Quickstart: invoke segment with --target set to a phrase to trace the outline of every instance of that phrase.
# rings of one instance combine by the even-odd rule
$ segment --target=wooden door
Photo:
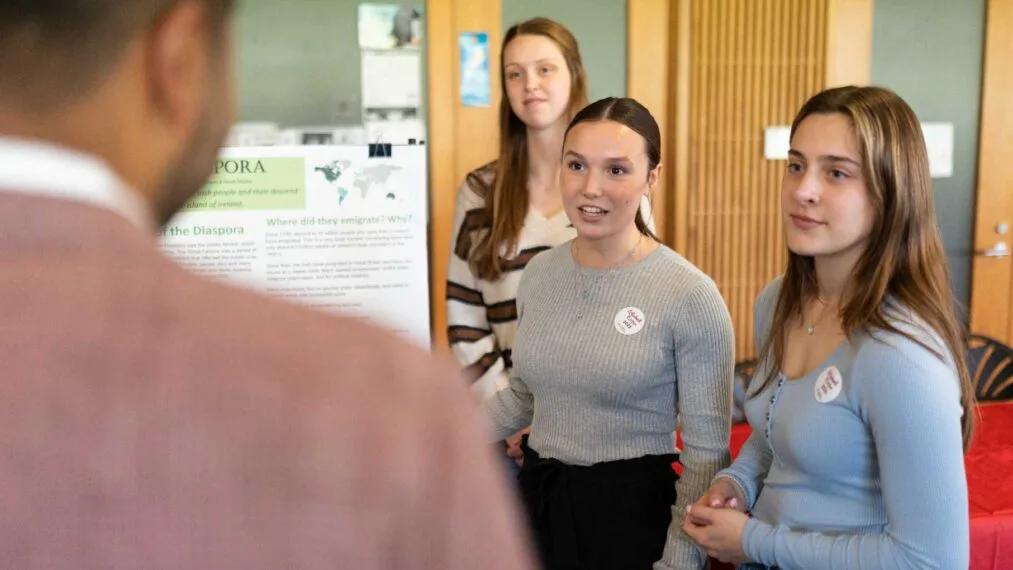
[[[427,0],[427,92],[429,141],[430,293],[433,349],[444,354],[449,350],[446,335],[445,292],[456,194],[467,173],[496,157],[498,142],[498,112],[500,81],[498,66],[501,38],[501,0]],[[471,107],[463,105],[460,98],[460,61],[459,34],[464,32],[486,32],[488,36],[492,101],[488,107]]]
[[[1013,101],[1009,98],[1013,90],[1013,60],[1009,56],[1013,51],[1013,36],[1008,31],[1013,28],[1013,0],[989,0],[986,9],[986,30],[981,107],[978,176],[970,306],[970,327],[972,332],[989,336],[1008,344],[1013,344],[1013,312],[1010,307],[1013,296],[1013,262],[1010,255],[1013,244],[1013,173],[1010,166],[1013,155]]]

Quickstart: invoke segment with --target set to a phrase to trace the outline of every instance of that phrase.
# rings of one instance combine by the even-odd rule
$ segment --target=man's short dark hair
[[[186,1],[201,1],[208,7],[211,23],[222,23],[232,7],[234,0],[0,0],[0,101],[6,94],[15,96],[19,102],[39,107],[55,104],[88,91],[114,68],[137,33],[156,21],[158,17],[174,6]]]

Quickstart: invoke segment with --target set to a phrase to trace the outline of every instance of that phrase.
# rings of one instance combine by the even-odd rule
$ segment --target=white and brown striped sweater
[[[519,236],[516,255],[503,260],[504,273],[500,279],[493,281],[479,279],[472,271],[468,262],[469,253],[490,225],[485,213],[486,197],[491,193],[496,163],[490,162],[468,174],[457,194],[446,289],[446,313],[449,342],[455,356],[475,383],[475,389],[485,395],[507,386],[512,363],[511,357],[517,321],[516,296],[523,270],[534,256],[574,238],[577,234],[563,210],[548,219],[534,208],[530,208]],[[650,228],[654,228],[649,201],[645,199],[640,206]]]
[[[529,209],[518,239],[517,254],[503,260],[504,274],[496,282],[479,279],[472,271],[468,262],[469,253],[490,224],[484,211],[486,196],[490,194],[495,171],[495,163],[490,163],[469,173],[457,196],[447,280],[446,309],[449,342],[455,356],[475,382],[475,387],[481,394],[488,394],[507,386],[509,373],[512,367],[511,354],[517,321],[516,294],[522,273],[529,261],[537,254],[572,239],[575,232],[563,210],[548,219],[534,208]]]

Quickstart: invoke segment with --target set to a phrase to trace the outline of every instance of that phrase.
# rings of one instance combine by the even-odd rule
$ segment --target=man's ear
[[[208,32],[207,13],[202,3],[194,0],[184,0],[176,3],[150,27],[144,40],[145,44],[147,79],[150,99],[154,108],[161,118],[167,131],[190,132],[201,113],[208,80]]]

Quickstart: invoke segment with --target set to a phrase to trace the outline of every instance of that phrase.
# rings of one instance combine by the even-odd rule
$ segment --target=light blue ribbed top
[[[905,569],[914,568],[967,569],[969,562],[968,498],[963,459],[959,378],[953,366],[914,341],[896,333],[877,332],[872,336],[863,333],[842,344],[818,367],[800,379],[786,380],[783,375],[754,397],[752,389],[744,407],[753,432],[732,466],[720,474],[732,477],[745,491],[753,516],[744,528],[743,550],[754,562],[783,569]],[[757,346],[768,336],[780,282],[778,278],[761,293],[754,309]],[[893,325],[947,354],[937,336],[897,309]],[[770,366],[762,361],[752,382],[762,382]]]

